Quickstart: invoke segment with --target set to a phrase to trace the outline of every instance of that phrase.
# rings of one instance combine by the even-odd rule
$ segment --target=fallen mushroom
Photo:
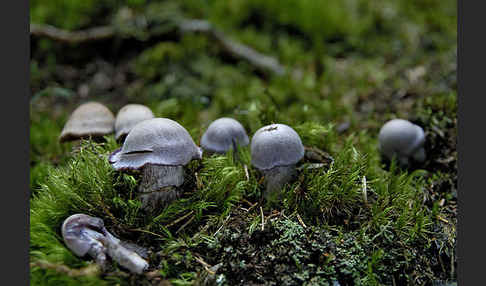
[[[115,121],[115,136],[116,140],[123,142],[125,138],[132,128],[138,123],[145,120],[154,118],[154,114],[152,112],[147,106],[139,104],[127,104],[118,111]]]
[[[64,126],[64,127],[59,138],[60,142],[72,141],[74,140],[91,137],[96,139],[114,132],[114,128],[115,118],[112,112],[107,107],[100,103],[96,102],[89,102],[81,105],[75,109]]]
[[[122,266],[134,273],[140,274],[148,268],[148,262],[135,252],[124,247],[121,241],[106,230],[102,219],[83,214],[70,215],[63,223],[62,228],[62,235],[66,246],[78,256],[82,257],[87,254],[95,260],[97,264],[101,266],[102,270],[107,268],[107,255]]]
[[[245,146],[249,144],[249,139],[244,128],[237,120],[231,118],[227,118],[223,117],[216,120],[211,123],[203,135],[201,139],[201,147],[206,151],[214,153],[225,153],[231,149],[236,150],[237,145],[241,146]]]
[[[155,118],[140,122],[133,128],[127,136],[123,146],[112,153],[109,158],[109,162],[116,171],[129,170],[142,170],[142,179],[138,189],[141,194],[142,208],[148,211],[152,211],[160,205],[164,205],[178,198],[180,194],[177,188],[184,183],[184,166],[189,163],[192,159],[201,159],[202,155],[201,149],[196,146],[190,135],[185,128],[175,121],[165,118]]]
[[[391,160],[396,156],[398,163],[402,166],[408,166],[411,162],[409,161],[424,162],[426,158],[424,146],[425,142],[425,135],[423,129],[419,126],[412,123],[406,120],[400,119],[394,119],[385,123],[380,130],[378,138],[379,140],[379,149],[386,159]]]
[[[290,181],[296,173],[296,163],[302,159],[304,155],[304,147],[299,136],[295,130],[288,126],[283,124],[274,124],[265,126],[256,131],[251,142],[251,150],[252,164],[264,174],[266,185],[265,197],[269,198],[269,196],[278,193],[285,183]]]

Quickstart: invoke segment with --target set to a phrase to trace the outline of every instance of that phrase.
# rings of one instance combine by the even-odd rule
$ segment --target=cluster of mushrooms
[[[86,138],[94,139],[114,133],[117,140],[123,143],[122,147],[111,153],[108,160],[116,171],[141,171],[142,177],[138,190],[143,209],[149,213],[180,197],[181,193],[180,187],[184,181],[184,167],[192,160],[202,159],[203,150],[207,153],[225,153],[231,149],[250,144],[250,140],[244,128],[237,120],[230,118],[220,118],[210,124],[200,140],[201,148],[197,146],[186,129],[177,122],[167,118],[156,118],[148,107],[138,104],[129,104],[120,109],[116,117],[106,106],[96,102],[89,102],[79,106],[72,114],[63,129],[59,139],[63,142]],[[272,124],[263,127],[256,131],[251,140],[251,162],[265,177],[265,197],[279,192],[286,183],[290,182],[297,172],[296,165],[304,156],[304,147],[300,137],[294,129],[284,124]],[[62,235],[67,246],[78,256],[90,255],[103,268],[106,264],[106,254],[133,273],[141,273],[148,268],[148,263],[139,247],[129,247],[106,230],[101,219],[82,214],[76,214],[66,219],[62,227]],[[425,136],[422,128],[404,119],[393,119],[384,124],[378,135],[380,150],[385,159],[392,160],[395,156],[400,165],[406,166],[413,162],[423,162],[425,158]]]

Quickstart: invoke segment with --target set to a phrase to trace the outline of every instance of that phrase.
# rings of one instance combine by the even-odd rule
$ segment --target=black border
[[[485,240],[483,234],[485,223],[486,198],[484,183],[485,170],[484,165],[485,142],[483,136],[486,130],[484,127],[485,121],[482,117],[486,106],[485,101],[484,83],[486,83],[485,69],[486,57],[486,46],[484,38],[485,30],[485,1],[478,1],[458,0],[458,147],[458,214],[457,241],[458,285],[484,285],[484,250]],[[467,129],[471,135],[469,139],[466,138]]]
[[[2,1],[0,21],[2,40],[0,46],[0,52],[2,56],[1,65],[1,97],[4,102],[1,105],[0,120],[5,123],[2,127],[4,131],[0,140],[2,144],[2,168],[1,193],[2,241],[1,268],[3,285],[29,285],[29,150],[29,101],[30,93],[29,76],[30,72],[29,63],[30,54],[29,49],[29,1],[18,1]]]

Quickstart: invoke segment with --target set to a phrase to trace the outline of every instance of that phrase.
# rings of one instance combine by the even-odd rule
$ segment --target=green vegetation
[[[31,285],[156,285],[162,281],[178,285],[246,285],[250,284],[283,285],[430,285],[436,281],[456,281],[457,160],[456,5],[454,1],[397,1],[379,4],[360,0],[336,1],[206,1],[203,6],[199,1],[68,1],[31,1],[31,21],[73,30],[104,25],[115,25],[125,36],[99,43],[68,45],[42,38],[32,37],[30,130],[31,190],[30,237]],[[269,202],[262,201],[262,176],[251,164],[249,147],[240,148],[233,154],[207,156],[188,165],[182,198],[151,215],[144,213],[136,196],[140,173],[116,173],[109,164],[106,157],[121,145],[108,135],[104,144],[88,141],[60,144],[58,137],[69,114],[78,104],[94,99],[105,104],[115,113],[126,103],[142,103],[150,107],[156,116],[174,119],[186,127],[196,143],[212,120],[226,115],[241,121],[250,136],[263,125],[279,122],[290,125],[299,133],[306,148],[306,156],[298,165],[299,177],[284,188],[280,200]],[[150,275],[132,275],[114,263],[106,274],[94,272],[76,275],[59,269],[86,269],[93,265],[92,260],[77,257],[65,247],[60,232],[62,221],[70,215],[81,212],[102,218],[109,231],[122,238],[150,249]],[[383,122],[396,117],[406,118],[423,127],[427,137],[427,163],[405,170],[382,162],[377,147],[377,134]],[[178,34],[171,31],[169,20],[180,16],[208,20],[232,38],[277,59],[291,71],[282,77],[258,71],[250,64],[229,55],[204,34]],[[141,23],[123,22],[130,15],[145,15],[149,25],[159,27],[157,36],[151,36]]]

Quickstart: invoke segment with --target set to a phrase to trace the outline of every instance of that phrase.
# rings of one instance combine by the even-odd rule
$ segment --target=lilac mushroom
[[[293,176],[297,174],[296,167],[296,163],[302,159],[304,155],[304,147],[299,136],[295,130],[288,126],[283,124],[274,124],[265,126],[256,131],[251,142],[251,150],[252,164],[261,171],[264,175],[266,183],[266,189],[265,196],[267,197],[281,190],[284,184],[290,181]]]
[[[386,159],[391,160],[396,156],[399,164],[403,166],[409,165],[411,160],[418,162],[424,162],[426,158],[426,155],[424,147],[425,141],[425,135],[423,130],[421,127],[403,119],[394,119],[385,123],[380,130],[378,138],[379,140],[379,149]]]
[[[219,118],[211,123],[203,135],[201,139],[201,147],[206,151],[214,153],[225,153],[231,149],[236,150],[237,145],[241,146],[245,146],[249,144],[249,139],[246,132],[244,128],[237,120],[230,118]]]
[[[138,188],[142,202],[142,208],[150,212],[160,205],[164,205],[177,198],[179,195],[177,188],[184,183],[184,166],[194,159],[201,159],[202,155],[201,149],[196,146],[190,135],[185,128],[175,121],[165,118],[155,118],[140,122],[133,128],[127,136],[122,148],[115,151],[109,156],[109,161],[113,168],[119,171],[126,170],[142,170],[142,179]]]
[[[59,139],[61,143],[89,137],[98,138],[113,133],[114,131],[115,118],[113,114],[107,107],[100,103],[96,102],[87,102],[75,109],[64,126]]]
[[[115,121],[115,139],[123,142],[127,135],[136,124],[140,122],[145,120],[154,118],[154,115],[151,110],[147,106],[139,104],[127,104],[118,111]]]
[[[122,266],[135,273],[140,274],[148,268],[148,262],[137,253],[123,246],[124,243],[107,231],[105,227],[102,219],[83,214],[75,214],[67,218],[62,225],[62,233],[63,239],[67,247],[78,256],[82,257],[87,254],[95,260],[97,264],[106,270],[107,264],[107,255]]]

